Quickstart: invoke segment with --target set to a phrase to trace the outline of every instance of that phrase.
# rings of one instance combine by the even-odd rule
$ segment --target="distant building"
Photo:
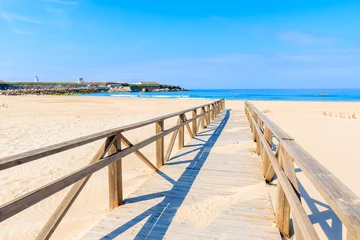
[[[39,82],[39,78],[36,76],[34,80],[34,82]]]
[[[0,83],[4,83],[6,81],[0,80]]]
[[[141,81],[135,84],[146,85],[159,85],[159,83],[155,82],[151,82]]]
[[[82,83],[80,84],[84,83],[84,82],[83,78],[78,78],[78,83]]]

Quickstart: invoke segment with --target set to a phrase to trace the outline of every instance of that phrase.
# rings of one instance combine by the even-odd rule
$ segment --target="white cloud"
[[[278,35],[278,37],[281,41],[298,44],[330,44],[335,42],[339,39],[333,37],[321,36],[317,36],[312,34],[299,32],[291,31],[287,32],[285,32]]]
[[[14,28],[12,28],[13,32],[20,34],[27,35],[33,35],[34,33],[33,32],[25,31],[20,29]]]
[[[22,15],[16,14],[5,12],[0,12],[0,18],[5,20],[10,23],[17,21],[29,22],[30,23],[37,24],[41,24],[41,22],[37,21]]]

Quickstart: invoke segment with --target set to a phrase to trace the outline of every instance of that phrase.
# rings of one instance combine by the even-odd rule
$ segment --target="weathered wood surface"
[[[278,185],[276,215],[276,220],[277,226],[281,228],[286,236],[288,234],[288,230],[284,231],[285,227],[284,224],[286,220],[284,216],[284,212],[290,210],[289,207],[291,207],[291,211],[301,231],[301,235],[305,237],[305,239],[319,239],[319,238],[310,220],[301,203],[298,195],[295,191],[293,186],[284,171],[282,167],[278,161],[275,157],[268,143],[263,134],[259,134],[259,141],[261,141],[263,145],[263,150],[265,151],[278,178]],[[258,133],[261,131],[259,127],[255,122],[256,121],[252,115],[248,116],[254,127],[254,131]],[[290,226],[286,226],[287,228]]]
[[[128,125],[116,128],[111,129],[97,133],[74,139],[56,144],[14,155],[0,159],[0,170],[2,170],[20,165],[29,162],[48,156],[71,149],[77,147],[108,137],[111,137],[115,135],[120,132],[124,132],[149,125],[157,122],[181,115],[182,114],[204,107],[212,103],[208,103],[203,105],[188,109],[165,115],[159,117]]]
[[[260,111],[256,108],[250,103],[246,101],[245,103],[247,107],[248,106],[249,106],[249,110],[254,114],[252,115],[256,115],[256,119],[255,117],[256,121],[258,116],[262,121],[265,126],[267,126],[278,140],[293,140],[293,137],[292,137],[281,129],[281,128],[269,119],[264,113]]]
[[[266,190],[257,157],[246,148],[235,151],[218,151],[242,142],[252,142],[243,111],[236,112],[222,111],[216,120],[187,144],[183,149],[161,168],[161,173],[153,173],[152,177],[126,199],[123,205],[113,211],[82,238],[87,239],[281,239],[278,229],[274,225],[274,215],[269,196]],[[234,129],[241,129],[234,133]]]

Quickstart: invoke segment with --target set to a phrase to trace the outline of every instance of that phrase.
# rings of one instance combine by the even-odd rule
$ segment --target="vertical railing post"
[[[197,128],[197,119],[195,119],[192,123],[192,129],[194,136],[196,136],[198,131]],[[197,115],[197,109],[196,109],[192,111],[192,116],[194,119]]]
[[[279,157],[281,158],[282,166],[286,175],[291,183],[294,189],[297,191],[299,200],[301,201],[298,183],[297,181],[295,169],[293,160],[291,157],[281,145],[280,143],[279,146]],[[293,219],[294,229],[294,230],[296,234],[296,239],[304,239],[304,238],[299,227],[299,225],[297,219]],[[285,226],[289,225],[289,229],[288,231],[290,235],[290,205],[285,207],[286,212],[284,213],[285,217],[285,221],[289,221],[289,224],[285,224]]]
[[[202,129],[205,129],[206,125],[205,126],[205,121],[206,115],[204,115],[206,114],[202,115],[201,120],[201,125]],[[207,112],[205,111],[205,107],[202,107],[202,113],[203,113]]]
[[[289,203],[281,186],[278,181],[277,193],[276,204],[276,210],[275,219],[276,225],[285,236],[290,237],[290,207]],[[279,163],[284,170],[285,173],[293,185],[295,189],[298,189],[294,167],[292,160],[289,156],[284,156],[284,150],[281,145],[279,145],[278,158]],[[292,168],[292,170],[289,169]]]
[[[206,115],[207,125],[210,125],[210,111],[209,113],[210,109],[210,105],[206,106],[206,111],[208,111],[208,113]]]
[[[256,137],[256,151],[258,155],[261,155],[261,145],[260,136],[261,132],[257,132],[255,127]]]
[[[218,112],[218,102],[216,102],[215,104],[215,108],[214,115],[215,113],[215,118],[217,118],[219,110]]]
[[[213,103],[212,105],[211,118],[212,122],[215,118],[215,104]]]
[[[266,153],[265,150],[263,155],[262,153],[262,158],[263,162],[262,169],[263,176],[265,177],[270,166],[270,161],[269,157]],[[272,147],[272,133],[270,129],[265,125],[264,132],[264,136],[266,140],[270,147]]]
[[[156,141],[156,166],[159,170],[160,167],[164,165],[164,136]],[[156,124],[155,128],[156,132],[156,134],[158,134],[164,131],[164,120],[161,120],[161,121],[154,123]]]
[[[179,128],[178,139],[178,149],[181,150],[184,146],[184,126],[183,126]],[[184,114],[181,114],[180,117],[180,123],[184,122]]]
[[[120,159],[115,162],[109,165],[108,168],[109,193],[109,210],[111,211],[117,207],[122,204],[123,198],[122,176],[122,159]],[[121,133],[116,134],[116,140],[113,145],[108,152],[109,156],[119,151],[121,151]]]

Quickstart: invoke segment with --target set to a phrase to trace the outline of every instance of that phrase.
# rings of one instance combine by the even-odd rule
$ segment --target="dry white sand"
[[[136,122],[209,102],[208,100],[131,99],[115,98],[32,96],[22,96],[12,97],[0,96],[0,158],[112,128]],[[360,119],[336,118],[335,113],[340,114],[340,112],[353,113],[360,117],[360,103],[317,103],[283,102],[253,102],[261,110],[269,110],[266,114],[293,137],[318,160],[356,193],[360,196],[360,188],[355,180],[360,168],[360,150],[357,146],[357,137],[360,132]],[[103,141],[99,141],[87,145],[1,172],[0,179],[0,205],[86,165]],[[54,239],[75,239],[91,228],[105,216],[108,206],[107,168],[94,174],[54,234]],[[0,239],[33,239],[56,208],[69,189],[66,189],[0,224]],[[316,228],[323,232],[322,237],[335,239],[342,234],[341,224],[328,212],[324,202],[317,192],[300,172],[298,176],[306,191],[304,202],[312,218],[318,221]],[[146,180],[152,171],[135,156],[131,155],[124,160],[125,196],[127,196]],[[203,211],[209,208],[209,213],[203,218],[204,224],[213,217],[212,213],[218,211],[216,201],[233,201],[238,198],[237,193],[232,199],[209,199],[208,204],[201,204],[193,209],[187,209],[191,212]],[[155,131],[154,126],[149,126],[124,134],[134,143],[151,136]],[[250,140],[248,144],[241,143],[225,148],[219,147],[212,150],[216,152],[237,151],[254,147]],[[151,161],[155,160],[155,146],[153,144],[141,150]],[[243,101],[227,101],[227,107],[234,109],[243,108]],[[174,126],[176,118],[165,121],[167,127]],[[333,117],[321,115],[325,111],[332,112]],[[234,134],[241,129],[231,129]],[[166,146],[170,137],[166,137]]]

